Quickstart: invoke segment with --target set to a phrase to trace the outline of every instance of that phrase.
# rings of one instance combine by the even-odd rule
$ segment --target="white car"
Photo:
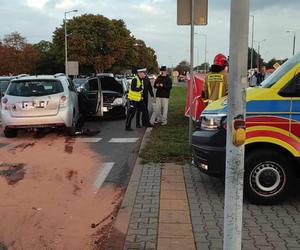
[[[46,75],[17,77],[11,81],[2,100],[2,108],[1,112],[2,116],[2,127],[4,130],[4,135],[7,137],[16,137],[19,129],[28,129],[50,127],[66,127],[69,134],[75,134],[76,126],[79,117],[78,96],[73,83],[63,74],[57,74],[55,75]]]

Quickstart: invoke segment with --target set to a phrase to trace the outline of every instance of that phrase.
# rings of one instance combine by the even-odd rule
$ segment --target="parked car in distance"
[[[1,112],[2,118],[2,127],[4,130],[4,135],[7,137],[16,137],[19,129],[27,129],[51,127],[65,127],[69,134],[75,134],[76,126],[79,117],[78,96],[74,85],[64,74],[57,74],[55,75],[43,75],[18,77],[12,80],[11,81],[3,98],[2,99],[2,108]]]

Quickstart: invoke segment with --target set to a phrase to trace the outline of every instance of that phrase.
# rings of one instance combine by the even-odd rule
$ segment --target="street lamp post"
[[[200,36],[201,36],[201,35],[205,37],[205,43],[204,47],[205,45],[204,52],[205,52],[204,55],[205,58],[204,59],[205,74],[207,71],[207,35],[202,33],[198,33],[196,32],[194,33]]]
[[[260,41],[256,41],[258,44],[257,61],[257,68],[259,71],[259,61],[261,57],[260,56],[260,44],[265,41],[267,40],[265,39],[264,39]]]
[[[64,22],[65,38],[65,73],[68,77],[68,59],[67,44],[67,18],[66,20],[68,12],[69,13],[76,12],[79,10],[70,10],[72,11],[68,11],[64,12]]]
[[[289,33],[293,33],[293,48],[292,55],[296,54],[295,53],[295,48],[296,36],[296,32],[300,30],[300,29],[296,29],[298,30],[289,30],[285,32]]]
[[[250,69],[254,68],[253,67],[253,45],[254,39],[253,41],[254,37],[254,15],[250,15],[251,18],[252,16],[252,28],[251,43],[251,54]]]

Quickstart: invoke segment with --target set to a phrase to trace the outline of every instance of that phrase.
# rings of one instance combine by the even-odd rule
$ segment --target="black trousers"
[[[144,102],[144,112],[139,108],[137,109],[136,114],[136,125],[140,125],[141,119],[141,113],[142,115],[142,125],[148,125],[150,122],[148,107],[148,97],[147,99],[143,99],[142,102]]]
[[[142,121],[144,126],[146,126],[150,124],[150,122],[147,108],[146,107],[144,101],[138,101],[140,102],[132,101],[130,99],[129,104],[130,102],[130,108],[129,106],[126,122],[126,128],[131,128],[131,123],[134,116],[137,110],[141,110],[142,114]]]

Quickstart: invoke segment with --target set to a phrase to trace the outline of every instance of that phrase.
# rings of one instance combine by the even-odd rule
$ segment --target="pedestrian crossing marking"
[[[104,182],[106,178],[109,174],[111,170],[115,163],[113,162],[106,162],[101,165],[98,171],[96,176],[97,176],[94,183],[94,186],[96,189],[97,190],[101,187]]]
[[[77,138],[75,139],[81,142],[92,143],[96,143],[102,140],[102,138],[88,137],[83,137],[81,138]]]
[[[138,141],[140,139],[138,138],[111,138],[113,139],[109,140],[109,143],[133,143]]]

